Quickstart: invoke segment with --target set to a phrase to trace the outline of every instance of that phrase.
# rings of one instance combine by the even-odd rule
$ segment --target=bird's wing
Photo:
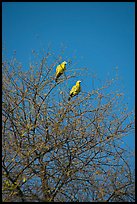
[[[58,65],[56,69],[56,75],[59,73],[63,74],[61,73],[63,73],[65,69],[65,65],[63,64],[59,65]]]
[[[66,68],[66,65],[63,63],[60,65],[61,69],[62,74],[65,70]]]
[[[58,73],[60,69],[60,65],[58,65],[56,69],[56,73]]]
[[[56,76],[60,73],[61,73],[62,68],[61,67],[59,64],[56,69]]]
[[[77,91],[77,87],[78,86],[74,85],[71,90],[70,92],[70,96],[72,94],[76,95],[75,94]]]

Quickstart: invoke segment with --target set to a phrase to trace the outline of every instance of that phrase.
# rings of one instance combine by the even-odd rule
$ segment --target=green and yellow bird
[[[59,65],[57,66],[56,70],[56,74],[55,81],[57,82],[58,79],[63,73],[66,69],[66,66],[67,62],[65,61],[63,62]]]
[[[77,95],[81,90],[81,86],[80,85],[81,81],[79,80],[75,83],[77,84],[73,86],[70,92],[70,95],[68,99],[69,100],[73,97]]]

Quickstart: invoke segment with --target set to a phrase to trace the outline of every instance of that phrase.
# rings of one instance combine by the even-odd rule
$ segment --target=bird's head
[[[64,62],[62,63],[66,65],[68,63],[66,61],[62,61]]]
[[[79,80],[76,82],[80,84],[82,82]]]

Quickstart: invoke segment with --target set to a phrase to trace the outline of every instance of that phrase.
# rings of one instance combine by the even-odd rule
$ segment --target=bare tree
[[[24,71],[24,67],[17,61],[15,56],[10,61],[4,57],[2,67],[3,72],[2,95],[2,140],[3,144],[2,153],[2,164],[3,202],[9,202],[18,201],[23,202],[28,201],[39,202],[53,201],[66,202],[70,201],[75,202],[99,202],[126,201],[130,202],[134,201],[134,166],[131,165],[130,161],[133,156],[126,147],[122,144],[124,137],[131,136],[134,132],[134,112],[129,112],[126,105],[123,104],[123,95],[117,91],[113,91],[114,80],[104,82],[103,86],[90,92],[81,91],[79,95],[68,101],[69,91],[69,81],[73,79],[75,82],[79,72],[70,74],[63,75],[59,78],[58,83],[55,83],[55,67],[63,59],[60,55],[55,61],[51,52],[44,53],[44,57],[40,61],[40,56],[34,51],[34,61],[29,65],[28,70]]]

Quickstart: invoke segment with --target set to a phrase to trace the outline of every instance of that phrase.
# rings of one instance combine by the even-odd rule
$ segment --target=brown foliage
[[[50,60],[51,55],[47,53],[39,65],[36,57],[36,63],[30,64],[27,72],[23,71],[22,65],[15,58],[11,61],[3,60],[3,83],[2,88],[3,92],[2,103],[2,109],[3,113],[2,118],[3,130],[2,128],[3,144],[2,157],[3,179],[3,201],[13,202],[14,201],[56,201],[63,202],[74,201],[72,202],[81,201],[97,202],[102,201],[107,202],[134,201],[134,177],[133,170],[128,161],[131,156],[127,148],[122,145],[123,138],[134,133],[134,123],[133,112],[128,112],[127,107],[122,104],[121,94],[111,91],[112,81],[106,82],[100,89],[89,92],[82,92],[69,102],[68,100],[69,90],[68,85],[70,80],[76,77],[78,73],[68,76],[62,76],[56,84],[54,80],[55,74],[55,67],[62,57],[52,63]]]

